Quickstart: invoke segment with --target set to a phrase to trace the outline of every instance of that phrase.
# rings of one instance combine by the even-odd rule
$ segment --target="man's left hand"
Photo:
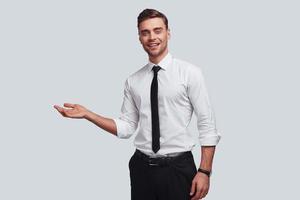
[[[209,188],[209,178],[206,174],[199,172],[198,171],[194,178],[192,182],[192,184],[190,194],[192,197],[192,199],[190,200],[198,200],[203,198],[207,195]]]

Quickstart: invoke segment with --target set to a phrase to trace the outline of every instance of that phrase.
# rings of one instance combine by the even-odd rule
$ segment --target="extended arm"
[[[84,118],[110,133],[120,138],[129,138],[133,134],[137,127],[138,121],[139,119],[138,112],[133,99],[130,92],[130,88],[128,78],[125,83],[123,102],[121,109],[121,114],[118,118],[114,118],[110,119],[97,114],[87,109],[83,106],[78,104],[64,103],[65,109],[55,104],[54,106],[64,117],[73,118]]]
[[[54,108],[56,108],[58,112],[59,111],[62,116],[70,118],[75,118],[79,119],[83,118],[93,123],[99,127],[114,135],[116,135],[117,132],[117,128],[115,123],[113,119],[107,118],[99,115],[87,109],[83,106],[78,104],[64,103],[64,106],[67,108],[63,108],[57,105],[54,105]]]
[[[90,111],[85,115],[85,119],[93,123],[99,127],[114,135],[117,135],[117,128],[115,123],[113,119],[107,118],[99,115]]]

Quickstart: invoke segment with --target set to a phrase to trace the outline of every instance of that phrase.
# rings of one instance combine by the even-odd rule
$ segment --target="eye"
[[[141,33],[142,36],[147,36],[149,33],[145,31],[144,31],[142,32]]]

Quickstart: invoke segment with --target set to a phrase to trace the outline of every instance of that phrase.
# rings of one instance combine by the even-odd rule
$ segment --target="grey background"
[[[133,140],[134,136],[127,140],[118,139],[85,120],[63,118],[53,107],[54,103],[60,105],[67,102],[80,104],[97,113],[107,117],[115,117],[119,116],[123,95],[124,82],[128,75],[137,70],[147,62],[147,56],[138,41],[136,25],[136,18],[139,12],[145,8],[155,8],[165,13],[169,17],[171,32],[170,51],[174,56],[188,61],[202,67],[213,106],[216,114],[217,126],[222,136],[215,155],[210,191],[206,200],[223,199],[299,199],[298,187],[299,177],[299,159],[296,154],[299,150],[299,80],[300,52],[299,5],[297,1],[256,0],[248,1],[188,1],[183,2],[167,1],[64,1],[0,1],[0,68],[1,109],[0,120],[0,199],[7,200],[27,199],[34,200],[130,199],[130,191],[128,161],[134,151]],[[198,144],[193,151],[197,167],[199,165],[200,147]],[[194,115],[190,128],[197,134]]]

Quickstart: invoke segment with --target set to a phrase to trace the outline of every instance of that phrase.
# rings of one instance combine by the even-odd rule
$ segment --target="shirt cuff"
[[[219,133],[216,135],[204,136],[200,136],[199,138],[199,142],[201,146],[216,146],[219,142],[221,138],[221,136]]]
[[[123,131],[126,129],[126,123],[125,123],[121,120],[118,118],[112,118],[112,121],[113,119],[115,123],[117,128],[116,136],[119,138],[125,139],[130,137],[131,136],[125,133],[127,131]]]

